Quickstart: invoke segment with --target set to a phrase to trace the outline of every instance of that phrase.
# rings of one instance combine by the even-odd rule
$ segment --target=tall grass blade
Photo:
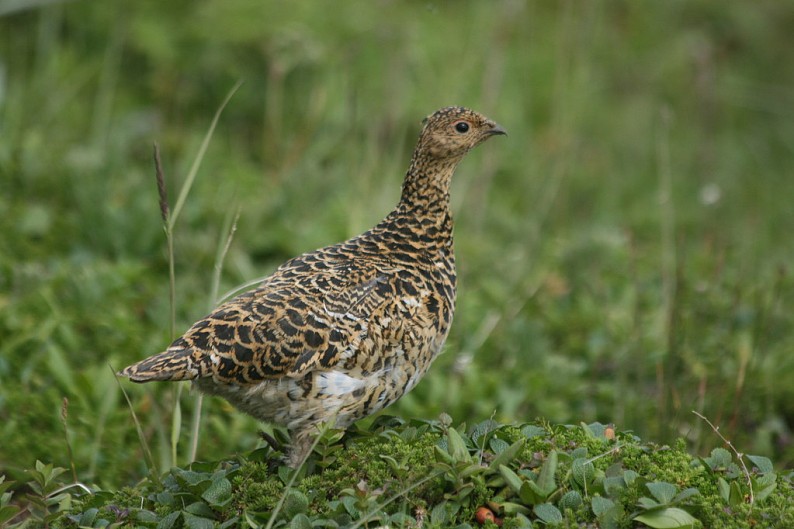
[[[181,433],[182,418],[181,401],[181,395],[184,385],[183,383],[178,383],[174,403],[172,415],[171,426],[170,446],[171,448],[171,465],[176,465],[178,460],[178,446]]]
[[[221,275],[225,259],[230,247],[237,229],[237,225],[241,212],[239,206],[230,224],[227,219],[223,230],[227,235],[223,244],[219,246],[217,251],[214,266],[208,310],[212,310],[219,302],[217,298],[220,285]]]
[[[671,110],[663,106],[660,110],[660,120],[656,142],[658,179],[659,177],[658,200],[660,209],[661,269],[662,293],[662,333],[664,354],[657,368],[657,375],[659,406],[662,419],[660,426],[668,424],[671,412],[670,397],[664,387],[674,379],[673,367],[676,363],[675,326],[677,283],[676,271],[677,267],[677,260],[675,244],[675,207],[672,184],[671,156],[670,149]]]
[[[216,112],[209,128],[202,142],[184,183],[182,187],[169,222],[171,230],[176,222],[183,207],[208,147],[220,117],[225,107],[242,84],[243,80],[239,80],[230,91]]]
[[[160,154],[159,145],[155,142],[153,146],[153,153],[160,211],[163,222],[164,231],[166,236],[169,271],[169,308],[170,312],[169,335],[171,340],[176,338],[176,321],[175,258],[172,224],[170,220],[170,213],[167,189]],[[178,443],[181,430],[181,400],[182,384],[177,385],[172,414],[170,444],[170,465],[176,464]]]
[[[73,452],[68,432],[67,422],[68,416],[68,410],[69,402],[67,397],[64,397],[62,401],[61,413],[60,416],[63,427],[65,440],[70,466],[72,473],[74,482],[78,482],[78,478],[74,461]]]
[[[150,449],[146,440],[140,423],[135,412],[128,394],[127,394],[117,375],[117,371],[109,363],[109,367],[117,383],[125,398],[138,434],[139,440],[144,453],[145,463],[154,482],[159,485],[161,484],[158,470],[156,466]]]
[[[185,181],[180,190],[174,210],[169,210],[166,188],[159,151],[159,147],[155,143],[154,150],[156,172],[160,209],[166,235],[168,250],[169,272],[169,289],[171,320],[170,325],[170,334],[172,341],[176,336],[175,313],[175,260],[173,238],[173,230],[180,213],[185,203],[220,117],[224,109],[243,82],[239,80],[227,95],[217,110],[200,146],[198,153],[194,159]],[[176,464],[179,440],[181,432],[181,396],[183,384],[179,384],[175,396],[170,439],[172,464]],[[190,461],[194,460],[198,442],[198,432],[203,399],[199,395],[193,415],[191,429]],[[219,257],[222,259],[231,241],[231,232],[227,244]],[[212,292],[211,300],[216,297],[217,285]],[[216,258],[216,270],[220,267]],[[218,277],[221,272],[217,271]]]
[[[155,174],[158,192],[159,204],[164,230],[166,236],[169,271],[169,294],[170,316],[170,324],[169,335],[172,340],[175,338],[175,300],[176,296],[175,287],[175,261],[173,241],[172,226],[170,219],[170,214],[167,189],[160,154],[159,145],[155,142],[153,146],[153,154],[155,166]]]

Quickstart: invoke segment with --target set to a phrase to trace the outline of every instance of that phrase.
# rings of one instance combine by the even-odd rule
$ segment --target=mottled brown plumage
[[[493,135],[506,133],[496,123],[477,113],[461,107],[447,107],[426,118],[403,185],[401,200],[395,209],[374,228],[347,241],[298,256],[284,263],[255,289],[230,300],[190,328],[165,351],[126,368],[119,373],[138,383],[157,380],[190,380],[204,393],[222,396],[239,409],[260,420],[287,426],[293,436],[288,462],[296,467],[307,454],[317,425],[333,419],[343,429],[356,420],[386,407],[415,386],[440,350],[449,331],[455,305],[456,279],[449,200],[450,179],[458,163],[469,150]]]

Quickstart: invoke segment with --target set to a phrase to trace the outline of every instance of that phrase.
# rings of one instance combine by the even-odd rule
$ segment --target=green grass
[[[793,8],[786,3],[480,2],[338,3],[332,11],[310,2],[231,1],[225,2],[48,2],[15,11],[0,5],[0,442],[0,473],[23,481],[36,460],[71,467],[60,416],[64,396],[69,399],[67,430],[78,480],[111,488],[133,483],[146,473],[140,441],[112,371],[164,348],[170,339],[169,270],[150,149],[158,141],[172,201],[185,181],[216,110],[235,83],[245,81],[222,113],[174,232],[177,333],[206,313],[217,255],[238,209],[237,231],[224,261],[219,293],[266,274],[290,256],[357,234],[379,220],[394,206],[421,118],[444,104],[467,104],[500,122],[511,136],[475,151],[460,167],[453,189],[460,282],[459,305],[446,350],[417,388],[388,411],[405,417],[430,418],[443,412],[471,424],[495,415],[501,422],[543,417],[554,423],[608,422],[663,444],[683,436],[693,452],[705,455],[721,441],[691,410],[710,418],[741,451],[770,456],[779,468],[792,467],[794,410],[794,248],[790,243],[794,189],[794,83]],[[172,454],[173,385],[125,386],[159,470],[188,463],[194,395],[182,390],[178,456]],[[257,447],[257,425],[215,398],[204,404],[197,458],[212,461]]]

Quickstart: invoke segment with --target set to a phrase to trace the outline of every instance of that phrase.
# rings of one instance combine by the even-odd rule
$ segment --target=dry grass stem
[[[745,456],[737,450],[730,440],[724,437],[719,430],[719,427],[714,425],[710,420],[700,413],[694,410],[691,412],[707,423],[709,426],[715,433],[729,448],[735,455],[739,461],[749,489],[749,502],[752,506],[754,502],[754,495],[751,476],[743,458]]]

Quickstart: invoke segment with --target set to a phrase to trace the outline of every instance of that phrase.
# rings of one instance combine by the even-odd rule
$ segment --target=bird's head
[[[505,135],[506,131],[493,121],[481,114],[463,107],[446,107],[435,112],[423,120],[424,126],[421,133],[419,143],[426,156],[436,159],[459,159],[471,149],[495,135]]]

